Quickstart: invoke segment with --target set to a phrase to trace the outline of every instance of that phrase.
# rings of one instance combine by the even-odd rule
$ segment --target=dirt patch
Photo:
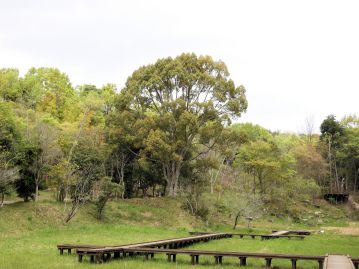
[[[325,230],[333,231],[334,232],[338,234],[349,235],[359,235],[359,227],[326,227]]]
[[[153,214],[150,212],[143,212],[140,214],[144,217],[148,217],[146,218],[152,217]]]
[[[349,200],[348,201],[351,206],[354,210],[359,210],[359,203],[356,202],[352,196],[349,196]]]

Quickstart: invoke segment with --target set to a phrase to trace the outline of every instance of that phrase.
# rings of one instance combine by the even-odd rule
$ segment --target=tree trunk
[[[213,194],[214,192],[214,183],[211,179],[210,184],[210,193]]]
[[[58,192],[58,201],[60,202],[64,202],[64,201],[66,197],[66,189],[64,185],[65,184],[60,184],[60,186]]]
[[[39,185],[37,181],[35,184],[35,192],[34,201],[36,202],[38,200],[39,192]]]
[[[334,159],[334,163],[335,179],[337,187],[337,191],[336,189],[337,192],[341,192],[343,191],[340,183],[339,180],[338,172],[337,167],[337,162],[335,158]]]
[[[263,195],[265,191],[264,192],[263,180],[261,176],[259,176],[259,178],[257,179],[259,179],[260,193],[262,195]]]
[[[233,230],[236,229],[237,223],[238,225],[238,220],[240,216],[240,212],[238,212],[235,218],[234,227],[233,225]]]
[[[329,184],[331,194],[333,192],[332,183],[333,176],[332,172],[333,172],[332,164],[331,147],[331,139],[329,136],[328,141],[328,158],[329,162],[330,176],[330,182]]]
[[[256,180],[255,175],[253,172],[253,194],[255,194],[256,190],[256,181],[255,178]]]
[[[68,223],[76,214],[77,210],[79,206],[80,205],[76,202],[73,202],[71,209],[67,215],[65,219],[65,223]]]
[[[3,192],[1,194],[1,198],[0,207],[3,207],[4,201],[4,196],[5,196]]]
[[[355,192],[357,189],[357,185],[358,175],[359,169],[356,168],[355,163],[354,165],[354,175],[355,173],[354,187],[353,191]]]
[[[177,196],[178,184],[179,176],[180,174],[181,162],[178,162],[172,161],[170,165],[164,165],[164,177],[166,180],[168,184],[169,189],[168,194],[171,197],[175,197]]]
[[[214,192],[214,186],[217,181],[219,174],[223,165],[225,161],[225,157],[222,161],[221,165],[219,167],[215,176],[214,177],[212,173],[210,183],[210,189],[212,195]]]

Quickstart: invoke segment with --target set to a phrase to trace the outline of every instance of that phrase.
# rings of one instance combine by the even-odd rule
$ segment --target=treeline
[[[182,196],[186,207],[194,214],[205,215],[206,209],[201,197],[204,191],[219,197],[226,191],[234,191],[240,195],[231,203],[236,208],[251,208],[243,204],[243,200],[250,201],[252,205],[259,201],[274,208],[283,205],[283,200],[294,199],[305,199],[318,195],[320,188],[326,191],[358,191],[359,145],[359,119],[355,116],[347,116],[339,122],[331,115],[321,124],[321,136],[310,133],[300,135],[273,133],[259,126],[250,124],[230,124],[247,109],[244,86],[237,86],[230,78],[225,64],[208,56],[197,56],[193,54],[183,54],[175,58],[159,59],[156,63],[141,67],[129,77],[121,92],[111,83],[99,88],[93,85],[82,85],[74,87],[66,74],[55,68],[32,68],[21,78],[17,69],[0,69],[0,193],[2,206],[5,195],[14,191],[25,201],[36,200],[40,189],[52,189],[58,202],[71,201],[72,205],[65,220],[70,220],[82,204],[89,200],[96,202],[100,218],[108,198],[120,199],[143,196]]]

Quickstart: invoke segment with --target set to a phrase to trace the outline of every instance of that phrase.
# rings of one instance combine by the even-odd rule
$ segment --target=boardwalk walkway
[[[340,255],[329,255],[325,258],[324,262],[324,266],[323,269],[355,269],[354,265],[352,261],[348,256]]]
[[[304,239],[306,235],[310,235],[310,231],[299,231],[295,230],[297,231],[274,231],[270,234],[258,234],[238,233],[229,233],[229,235],[235,236],[239,236],[240,238],[247,237],[252,237],[252,239],[256,239],[254,238],[259,237],[263,240],[277,238],[285,238],[292,239],[290,238]],[[192,235],[202,235],[209,234],[208,232],[188,232]]]

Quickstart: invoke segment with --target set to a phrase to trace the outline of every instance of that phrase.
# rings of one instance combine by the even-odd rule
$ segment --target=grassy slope
[[[16,203],[7,205],[0,210],[0,268],[90,268],[94,267],[103,268],[175,268],[172,264],[167,263],[166,258],[162,255],[157,255],[154,261],[144,262],[142,257],[120,261],[114,261],[104,265],[92,266],[87,263],[79,264],[74,255],[69,255],[60,256],[56,249],[56,244],[63,243],[74,243],[115,245],[120,244],[184,236],[188,235],[188,230],[196,229],[201,230],[207,229],[230,230],[229,226],[220,225],[209,228],[182,210],[178,201],[166,198],[150,199],[135,199],[127,201],[112,202],[106,210],[106,217],[103,221],[99,221],[94,218],[94,209],[92,204],[84,208],[67,226],[62,223],[65,209],[63,205],[53,202],[49,194],[43,193],[40,203]],[[265,241],[234,238],[215,241],[204,244],[198,244],[190,247],[196,249],[208,249],[215,250],[309,254],[344,253],[359,257],[359,237],[338,235],[326,231],[324,235],[314,235],[302,241],[285,239]],[[282,219],[273,223],[269,222],[255,223],[262,228],[256,228],[254,232],[269,232],[271,228],[306,228],[303,224],[299,226],[293,225]],[[181,268],[191,268],[188,257],[184,256],[179,258],[176,267]],[[213,265],[213,258],[201,258],[202,265],[197,268],[219,268]],[[225,268],[238,268],[238,259],[225,259],[226,264]],[[262,260],[249,260],[249,268],[259,268],[264,264]],[[289,261],[272,261],[281,268],[290,268]],[[299,265],[303,268],[317,268],[317,264],[300,262]],[[328,210],[322,208],[323,214],[331,215],[330,211],[337,212],[336,207]],[[338,221],[342,227],[346,222],[342,218],[334,221],[335,225]],[[239,229],[246,232],[248,229]]]

